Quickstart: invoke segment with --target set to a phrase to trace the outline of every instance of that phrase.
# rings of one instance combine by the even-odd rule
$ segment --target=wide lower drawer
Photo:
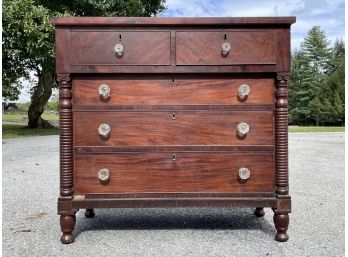
[[[274,104],[274,79],[270,78],[246,79],[239,78],[235,79],[225,77],[213,79],[200,79],[199,77],[187,78],[179,76],[157,77],[148,77],[148,79],[132,76],[131,78],[117,77],[101,77],[82,78],[73,79],[73,94],[74,108],[78,108],[82,105],[94,105],[98,106],[119,105],[187,105],[191,104],[202,105],[237,105],[260,104]],[[243,89],[246,91],[244,96]],[[107,92],[102,91],[103,89]]]
[[[231,152],[178,152],[176,153],[167,152],[163,153],[131,153],[97,154],[75,154],[75,194],[102,193],[119,193],[182,192],[274,192],[274,179],[273,156],[273,152],[245,152],[241,153]],[[108,169],[109,173],[109,177],[106,184],[101,183],[97,173],[102,169]],[[250,172],[250,177],[245,180],[240,179],[238,171],[242,168],[247,168]]]
[[[106,112],[101,111],[97,112],[74,112],[74,140],[76,146],[113,146],[176,145],[273,145],[273,112],[269,111],[246,111],[242,112],[226,111],[178,111],[172,112],[164,111],[150,112],[124,111]],[[249,130],[244,136],[238,133],[238,127],[240,123],[245,123],[249,126]],[[104,136],[99,135],[102,132]]]

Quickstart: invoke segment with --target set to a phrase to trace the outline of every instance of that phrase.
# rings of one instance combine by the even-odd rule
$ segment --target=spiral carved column
[[[71,100],[72,98],[72,94],[71,90],[72,86],[70,76],[70,74],[57,74],[57,79],[59,83],[59,112],[60,134],[60,193],[61,197],[73,197],[73,125],[72,104]]]
[[[277,75],[276,88],[275,119],[275,150],[276,184],[276,193],[279,195],[288,195],[288,81],[290,77],[290,72],[278,72]]]
[[[288,214],[291,210],[290,195],[289,197],[288,182],[288,81],[290,77],[290,72],[278,72],[277,75],[275,97],[276,95],[275,112],[275,161],[276,175],[275,179],[276,187],[275,191],[278,199],[277,203],[277,207],[273,209],[274,213],[274,222],[277,232],[275,236],[275,241],[284,242],[288,240],[287,230],[289,223],[289,216]]]

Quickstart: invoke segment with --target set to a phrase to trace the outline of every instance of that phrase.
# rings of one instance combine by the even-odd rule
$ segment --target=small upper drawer
[[[74,65],[170,65],[170,32],[166,31],[81,31],[71,31],[71,64]]]
[[[176,65],[223,65],[246,64],[276,64],[276,44],[274,31],[231,31],[227,32],[219,31],[183,31],[179,32],[176,32]]]

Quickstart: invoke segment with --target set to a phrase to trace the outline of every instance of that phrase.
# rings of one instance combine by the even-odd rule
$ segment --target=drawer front
[[[210,32],[188,31],[186,32],[176,32],[176,65],[221,65],[244,64],[276,64],[276,43],[274,31],[256,31]],[[226,55],[222,53],[222,43],[226,43],[230,44],[230,49]]]
[[[128,146],[137,145],[141,146],[148,145],[273,145],[273,112],[269,111],[246,111],[242,112],[224,111],[185,111],[169,112],[165,111],[151,112],[124,112],[120,111],[116,112],[74,112],[75,146]],[[243,122],[249,124],[249,131],[245,138],[237,136],[237,125]],[[98,127],[102,124],[108,124],[110,127],[110,133],[104,137],[100,136],[98,132]]]
[[[82,105],[97,105],[101,106],[110,105],[188,105],[192,104],[199,105],[225,105],[260,104],[274,104],[274,79],[187,79],[175,78],[174,82],[172,78],[155,78],[151,80],[132,79],[132,78],[127,79],[123,78],[119,79],[102,79],[96,78],[94,79],[78,79],[73,81],[73,100],[75,106]],[[249,86],[250,92],[246,98],[238,96],[238,89],[245,84]],[[99,94],[99,87],[107,85],[111,92],[105,97]]]
[[[141,32],[137,31],[132,32],[126,31],[71,31],[71,64],[74,65],[170,65],[170,32],[166,31],[162,32],[158,31]],[[123,48],[123,51],[121,55],[117,55],[115,51],[115,44],[121,44]]]
[[[175,153],[177,159],[173,160],[173,153],[168,152],[166,153],[127,153],[105,154],[77,154],[75,157],[75,187],[74,192],[79,194],[96,193],[119,193],[160,192],[274,192],[274,185],[273,153],[217,153],[205,152],[199,153],[185,152]],[[107,184],[102,184],[97,176],[100,169],[109,169],[109,179]],[[242,166],[250,170],[250,177],[244,182],[239,179],[239,170]]]

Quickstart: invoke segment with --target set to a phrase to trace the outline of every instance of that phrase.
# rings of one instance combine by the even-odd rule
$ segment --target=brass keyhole
[[[174,153],[172,157],[172,160],[175,161],[176,159],[176,154]]]
[[[176,118],[176,114],[174,113],[172,113],[172,120],[175,120]]]

